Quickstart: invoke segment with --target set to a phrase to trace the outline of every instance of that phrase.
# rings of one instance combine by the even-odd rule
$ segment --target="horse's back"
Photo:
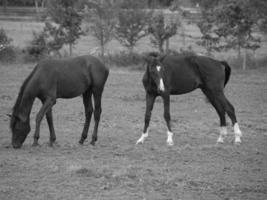
[[[169,77],[169,84],[171,88],[171,93],[174,94],[182,94],[187,93],[199,87],[201,83],[201,79],[199,75],[199,73],[195,67],[190,61],[190,57],[186,56],[183,56],[178,55],[174,56],[166,56],[166,57],[163,61],[164,66],[166,66],[166,73],[168,74],[167,77]]]
[[[39,89],[44,91],[43,93],[48,91],[52,93],[56,93],[57,98],[72,98],[80,95],[85,92],[89,88],[96,87],[103,88],[108,75],[108,68],[96,58],[92,56],[81,56],[73,58],[61,59],[44,60],[38,63],[36,67],[37,69],[34,78],[35,84],[42,88]]]

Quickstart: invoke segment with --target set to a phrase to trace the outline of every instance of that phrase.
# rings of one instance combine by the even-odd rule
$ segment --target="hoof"
[[[60,145],[56,142],[55,141],[53,142],[49,141],[48,144],[49,147],[59,147]]]
[[[173,146],[174,144],[174,142],[172,141],[167,141],[167,145],[169,146]]]
[[[95,146],[95,141],[92,140],[90,143],[92,146]]]
[[[238,138],[235,138],[234,144],[237,145],[241,145],[241,141],[240,137],[236,137]]]
[[[35,142],[32,144],[32,147],[36,147],[40,146],[39,143]]]
[[[79,144],[82,145],[83,145],[85,140],[86,139],[82,138],[79,140]]]
[[[137,140],[136,145],[141,144],[143,144],[145,140],[148,136],[148,133],[143,133],[139,139]]]
[[[224,139],[221,137],[220,136],[217,140],[217,144],[223,144],[224,143]]]
[[[145,143],[144,142],[144,140],[139,140],[141,139],[137,140],[136,145],[141,144]]]

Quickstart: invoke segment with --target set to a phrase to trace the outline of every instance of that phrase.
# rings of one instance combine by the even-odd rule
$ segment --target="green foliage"
[[[253,30],[258,21],[258,17],[254,14],[255,10],[251,9],[252,1],[248,0],[226,0],[220,1],[202,0],[198,0],[202,8],[203,19],[198,25],[203,36],[198,44],[205,47],[210,54],[213,51],[219,51],[231,49],[237,49],[240,57],[241,48],[250,49],[254,51],[260,47],[260,38],[253,35]]]
[[[171,21],[170,23],[166,23],[164,17],[163,13],[159,13],[161,14],[157,14],[153,19],[148,29],[148,31],[151,35],[151,43],[158,48],[161,53],[164,52],[163,48],[164,42],[166,42],[169,38],[173,36],[177,33],[178,25],[179,25],[177,21]]]
[[[75,43],[76,41],[83,33],[82,28],[81,30],[82,17],[79,13],[77,8],[75,6],[76,1],[74,0],[68,0],[70,1],[62,0],[50,0],[48,4],[48,14],[56,24],[58,24],[56,32],[60,32],[62,38],[64,38],[64,42],[65,44],[69,44],[69,47],[70,55],[72,55],[72,47]]]
[[[1,28],[0,31],[0,51],[3,47],[4,48],[9,45],[10,45],[10,44],[12,41],[12,39],[8,37],[4,29]]]
[[[139,1],[129,0],[125,0],[127,1],[122,1],[122,3],[118,12],[118,21],[115,27],[115,36],[118,41],[124,46],[128,48],[131,52],[133,49],[137,42],[148,34],[147,29],[147,27],[149,23],[152,16],[152,11],[150,11],[142,9],[143,8],[143,4]]]
[[[106,64],[107,63],[109,65],[115,65],[113,66],[124,67],[135,66],[142,65],[143,61],[143,55],[145,54],[141,54],[133,52],[119,52],[121,53],[111,54],[105,55],[103,58]]]
[[[116,10],[115,5],[112,4],[108,1],[101,3],[97,1],[94,2],[92,2],[89,4],[92,9],[89,11],[85,11],[86,20],[89,24],[89,30],[92,34],[97,40],[98,41],[101,48],[101,56],[104,56],[105,46],[113,37],[113,30],[116,22],[115,17]]]
[[[37,60],[48,55],[49,49],[48,50],[47,40],[47,36],[45,32],[43,31],[44,32],[36,33],[38,32],[33,32],[33,38],[28,47],[26,47],[26,60]]]
[[[61,28],[49,22],[45,22],[45,26],[41,32],[33,32],[33,38],[30,42],[29,46],[26,49],[26,55],[25,59],[28,61],[38,60],[44,57],[48,56],[52,53],[57,56],[61,57],[59,50],[61,49],[65,42],[65,35]]]
[[[5,62],[11,62],[15,60],[16,56],[15,48],[11,45],[12,39],[8,37],[4,29],[0,29],[0,61]]]

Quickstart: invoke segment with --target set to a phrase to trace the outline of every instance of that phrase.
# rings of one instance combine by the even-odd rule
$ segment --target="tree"
[[[169,38],[173,36],[177,33],[178,25],[179,22],[175,21],[171,21],[170,23],[166,23],[164,17],[163,13],[159,13],[161,14],[157,14],[153,19],[148,29],[148,32],[152,35],[151,37],[151,41],[154,46],[158,47],[159,50],[162,54],[164,51],[163,47],[165,41],[166,42],[167,42]],[[168,50],[167,48],[166,51]]]
[[[91,32],[93,36],[97,39],[101,48],[101,55],[103,58],[105,50],[105,46],[113,37],[113,30],[116,22],[115,19],[116,8],[114,4],[112,4],[108,1],[100,2],[96,1],[94,2],[89,2],[89,6],[93,9],[89,10],[85,10],[86,18],[86,20],[89,24],[89,32]]]
[[[118,21],[115,27],[115,38],[124,46],[128,48],[130,52],[132,52],[134,47],[139,40],[144,37],[148,35],[147,28],[148,24],[152,15],[152,11],[149,11],[142,8],[144,8],[144,4],[140,1],[130,0],[125,0],[120,4],[120,8],[118,12]]]
[[[239,59],[241,56],[241,49],[245,50],[250,49],[254,51],[260,47],[260,38],[253,35],[253,31],[258,20],[258,18],[255,14],[255,10],[252,9],[252,1],[248,0],[228,0],[218,1],[204,0],[200,0],[200,6],[202,6],[202,21],[198,25],[203,35],[202,40],[200,43],[204,44],[205,40],[210,42],[211,46],[206,46],[208,52],[211,52],[211,50],[221,51],[231,49],[237,49]],[[243,61],[243,68],[246,69],[246,52]]]
[[[59,29],[62,34],[64,38],[64,43],[69,45],[69,54],[72,55],[72,48],[76,41],[83,33],[82,28],[81,30],[82,17],[79,13],[77,8],[75,6],[76,1],[74,0],[50,0],[48,3],[48,8],[47,8],[49,16],[53,19],[52,20],[59,26],[54,26]]]

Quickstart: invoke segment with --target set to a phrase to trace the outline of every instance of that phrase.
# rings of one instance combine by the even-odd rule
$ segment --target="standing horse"
[[[95,125],[92,137],[91,144],[94,145],[97,140],[97,133],[101,112],[101,100],[103,89],[109,73],[109,69],[96,58],[92,56],[80,56],[80,57],[58,60],[48,60],[38,63],[31,73],[26,79],[22,85],[11,115],[10,127],[12,132],[12,144],[14,148],[20,148],[25,140],[30,130],[30,114],[35,98],[39,98],[43,104],[36,117],[36,129],[35,129],[33,146],[38,145],[40,126],[41,121],[46,114],[47,123],[48,123],[50,134],[50,139],[49,144],[52,146],[56,139],[53,123],[52,114],[52,108],[56,103],[56,98],[73,98],[82,94],[85,111],[85,123],[79,143],[82,145],[87,136],[92,114],[94,112]],[[92,95],[94,99],[94,108],[93,110]]]
[[[173,135],[171,127],[170,108],[170,95],[178,95],[188,93],[198,88],[200,88],[218,113],[220,120],[220,135],[216,142],[223,143],[227,133],[226,124],[225,113],[227,113],[231,120],[234,128],[235,138],[235,144],[240,144],[242,135],[236,117],[234,108],[225,96],[224,93],[224,88],[230,77],[231,69],[227,63],[223,61],[218,61],[208,57],[200,56],[161,56],[156,53],[150,53],[145,59],[147,64],[146,71],[143,77],[143,83],[146,93],[146,108],[144,128],[141,136],[136,143],[143,143],[148,136],[148,128],[154,103],[157,96],[161,96],[163,98],[164,108],[164,116],[167,126],[167,145],[173,145]]]

